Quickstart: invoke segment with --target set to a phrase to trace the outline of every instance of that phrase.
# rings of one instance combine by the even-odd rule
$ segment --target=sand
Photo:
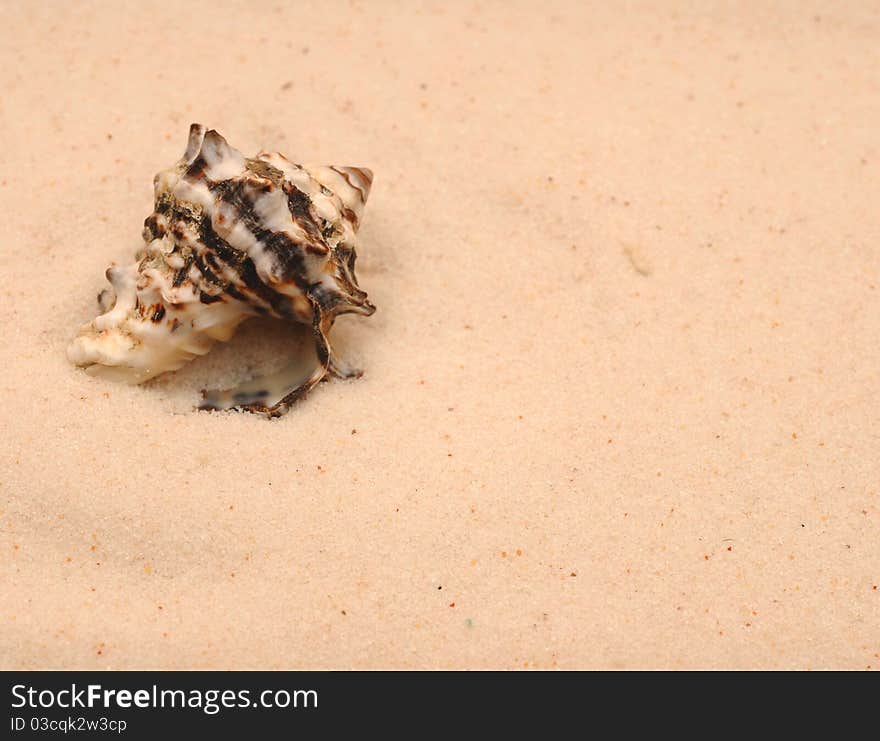
[[[879,668],[880,656],[880,6],[874,3],[593,3],[567,2],[321,3],[3,3],[0,106],[3,382],[0,386],[0,666],[7,668]],[[335,332],[345,354],[367,371],[361,380],[324,384],[282,420],[190,411],[199,389],[244,379],[294,352],[298,331],[260,322],[182,371],[137,388],[94,379],[69,365],[64,349],[80,324],[93,317],[106,264],[130,259],[152,205],[151,176],[181,156],[192,120],[214,127],[245,152],[276,148],[299,160],[371,167],[377,175],[361,232],[360,281],[380,310],[371,318],[345,317]]]

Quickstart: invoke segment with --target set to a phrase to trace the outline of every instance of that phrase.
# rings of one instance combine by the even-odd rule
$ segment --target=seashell
[[[69,360],[93,374],[140,384],[208,352],[215,342],[229,340],[239,325],[250,316],[264,315],[311,326],[318,364],[305,381],[297,382],[285,372],[226,391],[205,392],[201,409],[240,409],[278,417],[328,375],[349,378],[361,373],[341,364],[327,338],[336,317],[349,312],[369,316],[376,310],[359,287],[355,274],[357,232],[372,182],[372,173],[365,168],[297,165],[279,153],[262,153],[247,159],[215,131],[193,123],[185,153],[177,164],[154,177],[155,207],[143,226],[144,245],[129,266],[110,265],[105,274],[111,285],[97,297],[103,313],[84,326],[68,348]]]

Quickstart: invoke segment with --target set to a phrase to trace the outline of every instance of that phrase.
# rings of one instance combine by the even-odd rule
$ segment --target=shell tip
[[[202,143],[206,134],[206,127],[198,123],[192,123],[190,126],[186,151],[183,156],[183,161],[190,165],[194,161],[201,149]]]

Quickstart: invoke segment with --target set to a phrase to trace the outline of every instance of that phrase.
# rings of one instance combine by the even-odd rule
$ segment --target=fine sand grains
[[[880,182],[880,14],[866,3],[638,3],[627,5],[576,2],[322,3],[191,3],[5,3],[0,56],[0,286],[3,378],[0,384],[0,667],[470,667],[563,668],[671,667],[880,668]],[[220,387],[281,365],[302,339],[299,330],[259,322],[180,372],[134,388],[93,379],[71,367],[63,351],[80,324],[94,315],[106,265],[130,260],[152,206],[151,177],[181,153],[192,120],[217,128],[247,152],[269,147],[308,162],[352,162],[376,173],[360,237],[358,276],[379,310],[371,319],[341,318],[334,343],[366,373],[359,381],[325,383],[282,420],[190,411],[201,387]]]

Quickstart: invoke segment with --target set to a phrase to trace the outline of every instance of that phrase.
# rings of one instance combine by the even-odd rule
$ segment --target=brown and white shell
[[[252,316],[265,315],[310,325],[319,365],[303,383],[279,390],[249,384],[248,391],[206,392],[201,409],[237,408],[277,417],[328,375],[351,377],[360,373],[343,367],[334,354],[327,335],[336,317],[349,312],[370,316],[375,310],[355,278],[357,233],[372,181],[372,173],[365,168],[297,165],[279,153],[262,153],[247,159],[215,131],[193,123],[186,151],[178,164],[157,174],[154,180],[155,205],[143,228],[144,245],[129,266],[110,265],[105,274],[112,285],[98,296],[103,313],[82,328],[67,350],[71,361],[92,373],[138,383],[179,367],[209,350],[216,341],[227,341],[242,321]]]

